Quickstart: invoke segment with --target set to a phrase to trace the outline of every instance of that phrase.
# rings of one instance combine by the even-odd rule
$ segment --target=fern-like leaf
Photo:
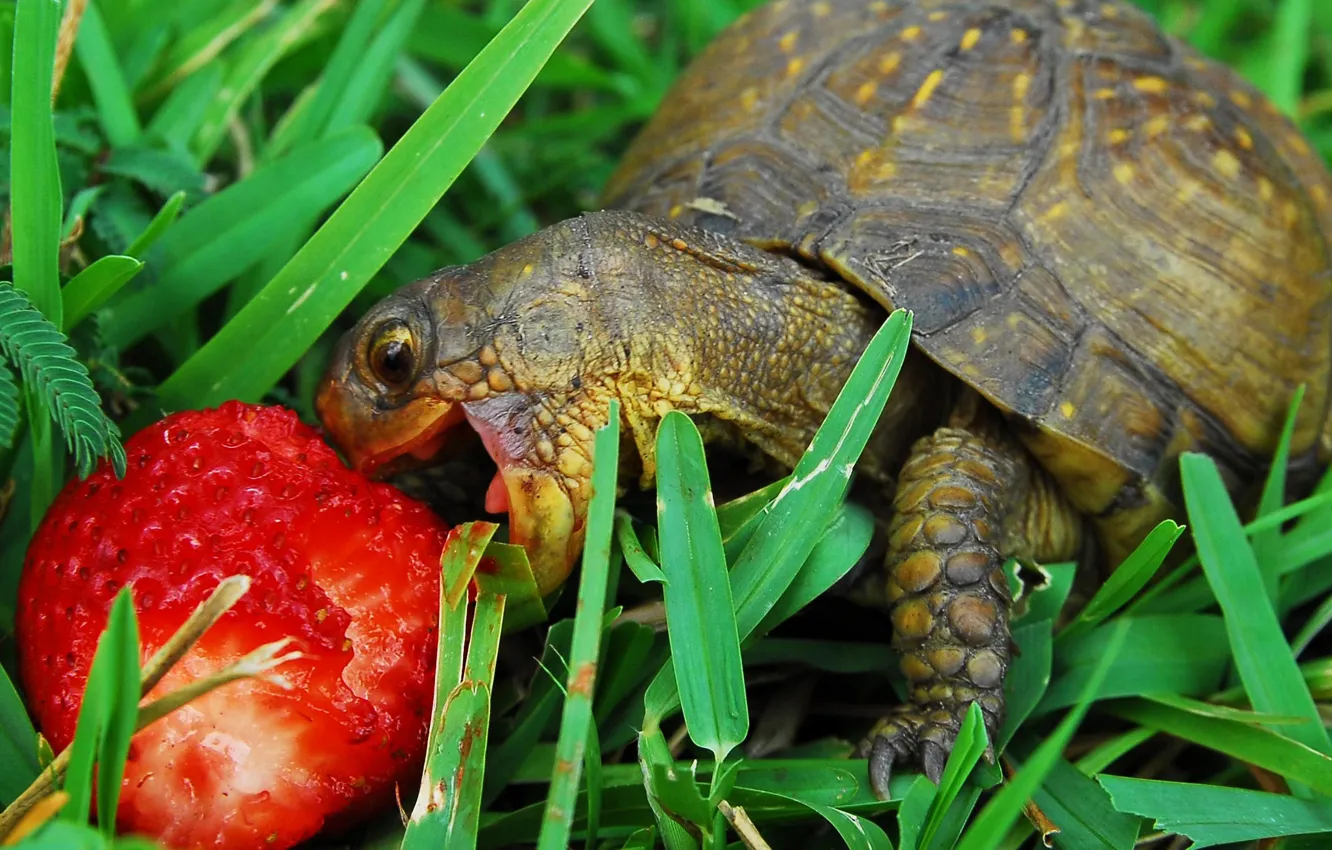
[[[66,341],[66,337],[35,308],[22,292],[7,283],[0,283],[0,348],[12,364],[16,364],[26,385],[44,398],[74,457],[80,476],[85,477],[91,473],[99,456],[110,459],[118,475],[123,475],[126,461],[117,426],[102,411],[100,398],[91,381],[86,367],[75,358],[76,352]]]
[[[19,425],[20,410],[18,389],[8,368],[0,363],[0,447],[11,448]]]

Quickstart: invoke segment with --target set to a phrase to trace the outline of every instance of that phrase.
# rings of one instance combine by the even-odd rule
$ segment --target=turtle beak
[[[463,421],[462,410],[456,405],[433,397],[421,396],[390,410],[378,410],[372,401],[357,399],[347,383],[330,375],[321,385],[316,397],[316,409],[330,440],[340,448],[353,468],[368,476],[382,478],[392,474],[404,466],[418,466],[437,455],[449,429]]]
[[[572,487],[568,478],[538,460],[518,436],[526,430],[495,423],[487,414],[495,412],[492,406],[464,403],[462,407],[469,422],[498,468],[486,497],[486,511],[493,513],[507,512],[509,516],[509,542],[525,547],[534,578],[543,597],[559,587],[569,575],[583,545],[590,482],[574,481]]]

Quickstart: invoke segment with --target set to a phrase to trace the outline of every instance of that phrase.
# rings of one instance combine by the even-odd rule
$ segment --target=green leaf
[[[157,71],[145,87],[145,96],[154,97],[168,90],[184,79],[182,87],[189,84],[188,77],[212,61],[237,39],[252,31],[259,22],[269,15],[277,4],[272,0],[234,0],[211,14],[207,20],[194,23],[184,35],[173,43],[166,56],[159,62]],[[210,8],[202,5],[195,8]]]
[[[71,798],[61,812],[61,818],[79,823],[85,822],[92,800],[95,762],[98,820],[107,838],[114,836],[115,820],[124,766],[137,720],[140,696],[139,635],[130,590],[123,587],[112,605],[106,628],[99,640],[89,672],[80,709],[66,775],[65,790]]]
[[[592,721],[592,705],[601,646],[608,578],[611,568],[611,549],[618,465],[620,409],[618,400],[611,400],[607,424],[598,429],[594,438],[592,492],[589,505],[578,595],[578,609],[574,620],[566,694],[549,794],[538,843],[542,850],[568,847],[582,768]]]
[[[1299,409],[1305,394],[1305,385],[1301,384],[1297,389],[1291,402],[1270,470],[1264,485],[1254,519],[1259,519],[1281,509],[1285,500],[1290,449]],[[1253,535],[1251,544],[1269,599],[1275,604],[1279,601],[1280,559],[1283,542],[1280,526],[1276,526]]]
[[[12,447],[19,428],[21,409],[19,398],[19,390],[9,369],[5,364],[0,363],[0,446],[7,449]]]
[[[80,475],[85,477],[92,472],[97,457],[106,456],[111,460],[119,477],[124,475],[125,457],[116,426],[101,409],[99,397],[83,364],[75,359],[75,352],[66,342],[65,336],[36,310],[19,291],[7,284],[0,283],[0,348],[11,362],[18,365],[24,381],[30,391],[39,393],[63,432],[70,451],[75,455]]]
[[[1043,783],[1034,793],[1032,799],[1060,831],[1055,846],[1093,850],[1132,850],[1138,837],[1138,819],[1116,810],[1105,791],[1063,758],[1055,760]]]
[[[112,302],[102,317],[102,333],[106,344],[124,349],[202,301],[267,254],[289,229],[317,216],[351,188],[371,168],[381,149],[378,139],[366,128],[355,128],[332,138],[304,145],[199,204],[165,233],[160,243],[164,266],[155,285]]]
[[[1218,786],[1101,775],[1097,780],[1110,795],[1117,809],[1155,820],[1159,830],[1192,838],[1194,848],[1253,841],[1272,837],[1332,833],[1332,801],[1304,800],[1281,794]]]
[[[899,838],[900,850],[918,850],[920,834],[937,793],[937,787],[924,775],[917,774],[909,789],[901,799],[897,815],[899,827]]]
[[[948,758],[938,786],[938,791],[929,807],[919,839],[919,845],[926,847],[931,847],[942,824],[945,814],[957,798],[971,772],[989,747],[989,743],[984,726],[984,718],[978,703],[972,701]]]
[[[749,796],[762,796],[767,795],[794,803],[824,818],[833,828],[849,850],[893,850],[892,842],[882,828],[871,820],[828,805],[794,796],[749,789],[745,793]]]
[[[278,275],[242,311],[160,387],[159,396],[167,408],[200,407],[230,398],[257,399],[288,370],[418,225],[512,107],[556,46],[585,10],[592,0],[531,0],[430,107]]]
[[[1253,724],[1207,716],[1144,700],[1128,700],[1107,704],[1107,710],[1132,721],[1269,770],[1324,795],[1332,796],[1332,758],[1267,729]]]
[[[1131,600],[1154,576],[1184,529],[1169,519],[1159,524],[1110,576],[1074,620],[1059,633],[1060,640],[1083,633],[1109,618]]]
[[[672,658],[689,737],[699,746],[712,751],[719,762],[748,735],[749,719],[741,657],[725,556],[717,522],[701,436],[688,416],[672,410],[660,421],[656,440],[658,517],[662,564],[666,578],[663,593]]]
[[[958,845],[958,850],[983,850],[997,847],[1004,836],[1021,815],[1023,807],[1041,785],[1072,738],[1107,674],[1125,639],[1127,628],[1121,623],[1116,628],[1098,667],[1082,689],[1076,705],[1057,726],[1053,734],[1040,745],[1027,763],[991,799],[972,822]]]
[[[1308,717],[1313,723],[1279,727],[1279,731],[1319,751],[1328,752],[1332,746],[1312,698],[1287,643],[1269,596],[1265,593],[1263,578],[1214,462],[1203,455],[1187,453],[1180,458],[1185,501],[1204,572],[1221,607],[1237,671],[1254,708],[1259,711]]]
[[[12,111],[10,146],[10,201],[14,284],[56,328],[62,324],[58,265],[62,200],[52,118],[51,101],[55,46],[62,5],[51,0],[21,3],[16,12],[14,35]]]
[[[79,28],[75,48],[96,104],[102,128],[113,148],[132,144],[139,136],[141,129],[132,99],[99,7],[97,0],[88,0]]]
[[[868,549],[875,531],[875,520],[868,510],[858,505],[848,503],[842,506],[818,541],[793,581],[756,629],[757,634],[765,634],[801,610],[836,584],[858,563]]]
[[[409,35],[413,31],[425,5],[425,0],[402,0],[363,52],[358,55],[354,74],[347,81],[346,87],[335,102],[327,120],[325,132],[335,132],[340,129],[370,120],[380,102],[392,76],[395,64]]]
[[[546,609],[529,564],[526,551],[522,546],[491,542],[486,550],[485,557],[496,567],[494,572],[477,572],[474,577],[478,588],[505,597],[504,632],[523,630],[544,622],[548,619]]]
[[[19,694],[5,669],[0,666],[0,764],[5,765],[5,770],[0,771],[0,802],[6,805],[12,802],[37,778],[40,768],[37,756],[37,735]]]
[[[132,256],[108,255],[100,258],[84,269],[66,284],[62,292],[65,327],[71,329],[102,306],[142,269],[144,264]]]

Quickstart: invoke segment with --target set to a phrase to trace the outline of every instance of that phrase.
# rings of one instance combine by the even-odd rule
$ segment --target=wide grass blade
[[[62,200],[51,105],[55,47],[62,5],[51,0],[30,0],[17,7],[14,31],[12,113],[10,132],[10,208],[12,227],[12,259],[14,283],[55,326],[61,326],[61,306],[58,267]],[[30,411],[31,418],[45,415],[43,411]]]
[[[1100,776],[1098,781],[1111,797],[1119,811],[1137,814],[1155,821],[1159,830],[1190,837],[1193,849],[1283,836],[1332,833],[1332,801],[1298,799],[1285,795],[1238,788],[1113,776]]]
[[[611,400],[607,424],[597,430],[594,440],[592,485],[578,594],[578,611],[575,617],[570,651],[566,695],[550,788],[538,843],[539,850],[554,850],[568,846],[577,801],[579,784],[592,720],[592,705],[601,646],[607,585],[611,564],[611,543],[618,469],[620,410],[618,400]]]
[[[946,813],[960,794],[967,779],[989,746],[982,713],[978,703],[972,702],[969,708],[939,781],[938,790],[930,804],[919,837],[919,846],[928,848],[932,846]]]
[[[1216,751],[1281,775],[1289,782],[1298,783],[1326,796],[1332,796],[1332,759],[1322,753],[1258,725],[1206,716],[1142,699],[1108,703],[1107,710],[1134,722]]]
[[[1332,751],[1332,746],[1312,698],[1290,650],[1270,598],[1264,589],[1264,580],[1214,462],[1205,456],[1188,453],[1180,458],[1185,501],[1204,572],[1221,607],[1237,671],[1256,711],[1311,718],[1311,723],[1277,728],[1284,734],[1324,753]]]
[[[1024,766],[990,801],[972,822],[958,845],[958,850],[991,850],[999,845],[1003,837],[1022,814],[1023,807],[1041,785],[1078,728],[1118,652],[1123,645],[1126,630],[1121,623],[1115,630],[1099,665],[1082,690],[1076,705],[1058,725],[1052,735],[1043,742]]]
[[[111,608],[107,625],[98,643],[89,672],[81,705],[66,776],[65,790],[70,796],[70,802],[62,811],[62,818],[80,823],[86,822],[93,795],[95,763],[98,819],[106,836],[113,836],[122,775],[131,737],[137,724],[140,694],[139,635],[130,590],[124,587],[118,594]]]
[[[5,770],[0,771],[0,804],[7,805],[17,798],[37,776],[39,772],[37,734],[24,706],[23,702],[7,672],[0,667],[0,763],[5,764]]]
[[[1059,757],[1054,763],[1041,786],[1033,794],[1032,800],[1060,831],[1055,846],[1090,850],[1131,850],[1138,836],[1139,819],[1117,810],[1106,791],[1064,759]]]
[[[99,7],[97,0],[88,0],[80,26],[76,43],[77,54],[97,106],[100,123],[112,147],[124,147],[136,141],[141,133],[141,127],[132,99]]]
[[[684,414],[673,410],[662,419],[657,432],[658,525],[662,565],[666,578],[663,592],[672,657],[685,720],[692,740],[699,746],[712,751],[719,762],[749,734],[749,718],[741,656],[725,556],[714,507],[702,440],[692,421]]]
[[[450,85],[276,277],[212,339],[160,387],[160,397],[167,408],[202,407],[232,398],[257,399],[291,367],[419,224],[506,115],[562,39],[592,0],[532,0]]]

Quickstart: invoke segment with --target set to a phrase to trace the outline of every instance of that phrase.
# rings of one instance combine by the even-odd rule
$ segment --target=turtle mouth
[[[486,514],[508,516],[508,541],[525,547],[539,588],[544,595],[557,587],[572,566],[573,551],[580,544],[581,511],[554,473],[528,456],[514,429],[490,422],[474,404],[434,401],[426,408],[414,413],[408,430],[399,422],[392,435],[382,432],[374,445],[363,445],[349,459],[355,469],[378,480],[390,479],[407,492],[429,503],[450,523],[475,518],[478,501]],[[476,487],[466,487],[461,505],[455,500],[445,511],[429,492],[416,492],[401,478],[426,476],[432,469],[443,469],[440,483],[447,485],[462,466],[473,480],[483,468],[492,474],[481,498]],[[426,481],[423,486],[428,491],[433,483]],[[478,441],[485,453],[476,450]]]

